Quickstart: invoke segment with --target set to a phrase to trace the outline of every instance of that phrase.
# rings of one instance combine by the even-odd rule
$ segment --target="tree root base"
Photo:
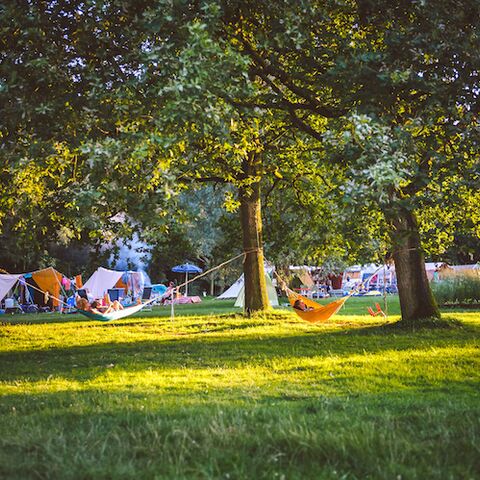
[[[445,318],[431,317],[429,318],[420,319],[414,320],[404,320],[402,319],[396,322],[385,325],[386,328],[397,330],[408,331],[414,331],[424,329],[451,329],[462,328],[463,324],[459,321],[455,319],[449,318]]]

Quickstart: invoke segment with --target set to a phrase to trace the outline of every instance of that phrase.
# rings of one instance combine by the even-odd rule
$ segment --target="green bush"
[[[440,305],[452,303],[480,303],[480,277],[473,277],[459,276],[454,278],[435,282],[431,286],[437,301]]]

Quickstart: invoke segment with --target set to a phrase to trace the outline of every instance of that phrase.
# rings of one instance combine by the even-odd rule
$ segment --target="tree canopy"
[[[478,228],[478,215],[475,210],[479,172],[478,147],[478,24],[479,4],[473,0],[392,2],[367,0],[278,2],[221,0],[216,1],[150,2],[7,2],[0,11],[2,31],[0,109],[2,138],[0,184],[2,234],[9,244],[25,245],[37,259],[47,244],[83,240],[97,245],[138,232],[153,240],[167,229],[181,192],[207,182],[228,184],[223,203],[228,210],[240,209],[244,248],[252,258],[246,262],[247,294],[253,309],[264,308],[261,202],[270,209],[263,213],[270,237],[265,245],[277,259],[293,255],[321,259],[327,254],[360,258],[373,252],[393,255],[399,273],[403,316],[410,320],[438,314],[423,271],[423,251],[440,252],[464,228]],[[466,223],[458,222],[459,211],[471,213]]]

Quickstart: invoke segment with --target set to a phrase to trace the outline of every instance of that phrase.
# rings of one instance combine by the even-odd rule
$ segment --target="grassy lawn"
[[[457,327],[403,333],[386,325],[384,320],[366,315],[366,308],[382,298],[352,298],[330,323],[316,326],[301,322],[289,309],[278,309],[269,314],[247,319],[233,313],[232,302],[205,301],[200,305],[177,307],[174,322],[169,318],[170,308],[158,308],[113,323],[91,322],[78,315],[30,315],[1,317],[0,336],[0,478],[96,478],[353,479],[472,479],[480,477],[480,312],[450,311],[444,315],[461,322]],[[389,296],[389,322],[398,319],[398,298]]]

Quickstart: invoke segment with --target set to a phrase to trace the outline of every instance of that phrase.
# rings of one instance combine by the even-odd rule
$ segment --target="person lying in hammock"
[[[100,301],[96,300],[94,300],[90,305],[90,310],[92,313],[99,314],[106,314],[110,313],[114,311],[123,310],[124,308],[122,304],[116,300],[107,305],[102,305]]]
[[[312,307],[308,307],[301,299],[297,299],[294,303],[293,308],[303,311],[307,311],[312,310],[314,309]]]
[[[102,305],[100,301],[95,300],[90,304],[86,298],[78,297],[76,304],[78,309],[91,312],[97,314],[104,314],[109,313],[114,311],[123,310],[123,305],[116,300],[113,302],[107,303],[107,305]]]
[[[87,311],[90,309],[90,304],[88,300],[86,298],[76,295],[75,304],[77,308],[77,309]]]

